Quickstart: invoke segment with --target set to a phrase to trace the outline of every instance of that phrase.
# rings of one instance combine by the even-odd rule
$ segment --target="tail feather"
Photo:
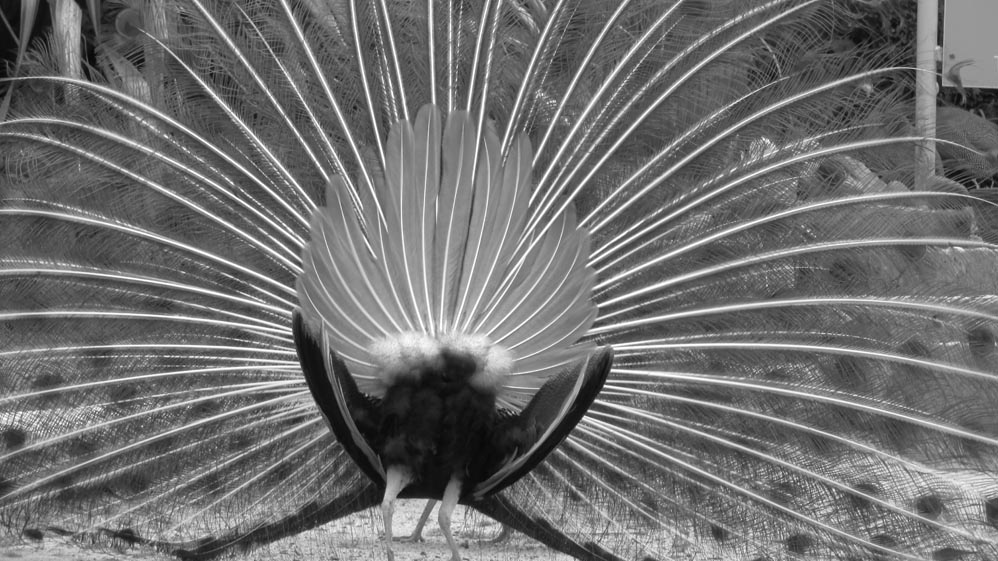
[[[40,76],[58,67],[40,51],[27,59],[18,88],[38,87],[45,95],[18,95],[0,129],[0,240],[0,524],[7,543],[54,528],[75,534],[104,533],[204,557],[285,536],[348,512],[341,499],[370,492],[366,478],[325,425],[301,373],[291,329],[299,279],[312,275],[315,300],[339,273],[326,314],[341,317],[342,357],[362,364],[368,335],[456,327],[487,330],[518,351],[507,406],[529,402],[545,372],[558,370],[588,348],[612,346],[614,359],[606,384],[576,428],[533,472],[475,507],[575,556],[598,558],[990,559],[998,556],[997,282],[992,203],[957,190],[911,191],[912,168],[896,163],[915,138],[883,135],[908,105],[906,71],[873,49],[844,52],[826,47],[845,16],[837,0],[695,1],[231,2],[149,2],[131,52],[101,52],[90,79]],[[454,174],[476,179],[475,191],[429,192]],[[344,260],[314,258],[319,232]],[[449,143],[448,128],[460,125],[466,137]]]

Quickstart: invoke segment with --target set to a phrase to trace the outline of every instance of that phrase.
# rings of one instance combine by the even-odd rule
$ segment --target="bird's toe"
[[[394,537],[393,540],[398,543],[420,543],[425,542],[425,538],[420,535],[411,535],[409,536],[402,536]]]

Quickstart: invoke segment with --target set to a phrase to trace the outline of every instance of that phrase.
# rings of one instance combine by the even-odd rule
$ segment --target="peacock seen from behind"
[[[897,157],[917,139],[883,136],[903,119],[910,75],[882,53],[829,48],[827,35],[847,13],[845,0],[623,0],[167,1],[136,4],[121,11],[134,33],[101,45],[83,79],[57,75],[52,50],[31,52],[0,133],[0,544],[53,534],[136,544],[190,560],[238,554],[372,507],[382,507],[389,559],[396,498],[441,499],[440,522],[454,559],[461,558],[449,527],[454,506],[466,505],[552,548],[581,559],[993,559],[998,557],[998,314],[998,248],[981,238],[982,203],[949,182],[918,181]]]

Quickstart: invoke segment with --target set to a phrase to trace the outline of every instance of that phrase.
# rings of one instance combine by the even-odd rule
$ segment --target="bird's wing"
[[[470,500],[478,500],[497,492],[512,484],[536,467],[576,426],[601,391],[609,373],[613,355],[612,348],[604,347],[594,352],[578,364],[572,365],[547,381],[535,395],[524,410],[519,413],[511,423],[512,428],[528,430],[535,438],[531,441],[521,443],[522,447],[493,474],[470,490]]]
[[[379,423],[379,414],[377,403],[361,393],[343,361],[329,346],[328,339],[320,332],[318,336],[311,334],[299,311],[295,311],[293,321],[295,341],[303,371],[316,404],[322,412],[337,440],[363,472],[375,485],[383,487],[386,479],[385,471],[380,459],[370,443],[371,434],[365,435],[354,420],[359,417],[367,418],[371,427],[377,427]]]

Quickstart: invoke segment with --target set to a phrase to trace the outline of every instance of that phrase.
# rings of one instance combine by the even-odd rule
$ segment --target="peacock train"
[[[913,164],[915,136],[906,133],[912,73],[886,50],[828,39],[855,15],[850,0],[147,0],[107,5],[103,39],[80,60],[63,57],[64,35],[34,44],[5,86],[9,101],[0,130],[0,545],[68,536],[81,547],[135,546],[186,560],[239,556],[371,508],[381,508],[386,558],[394,560],[393,519],[397,498],[441,500],[440,523],[452,560],[463,558],[450,526],[459,504],[557,552],[585,560],[915,559],[981,561],[998,558],[998,262],[991,204],[953,181],[918,175]]]

